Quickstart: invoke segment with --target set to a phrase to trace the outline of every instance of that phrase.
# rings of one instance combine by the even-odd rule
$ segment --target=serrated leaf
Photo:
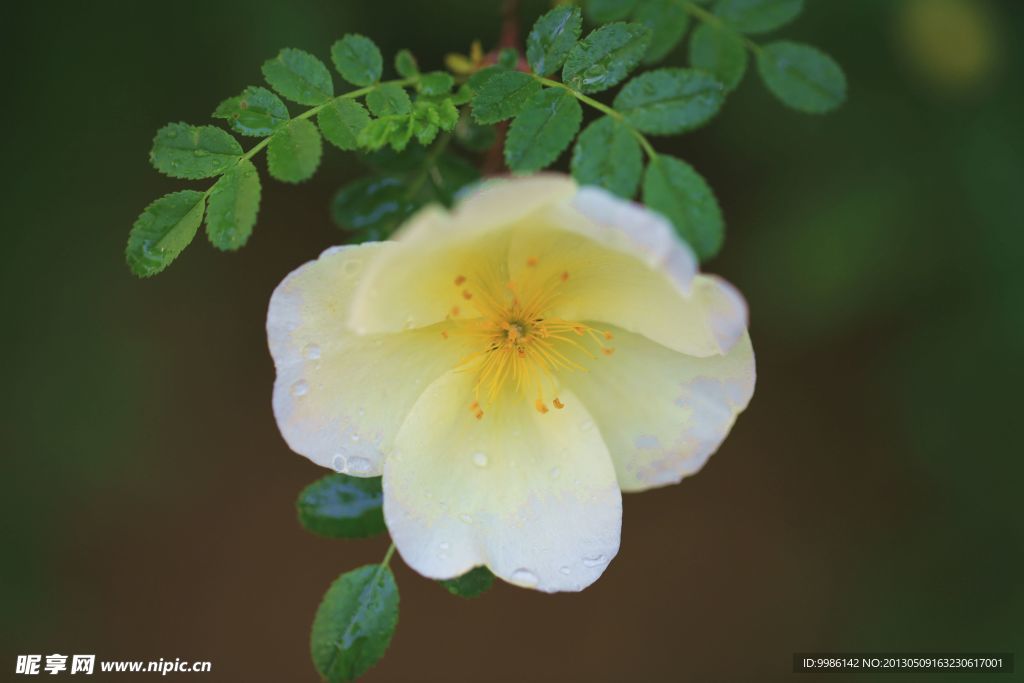
[[[454,595],[468,599],[480,596],[492,587],[495,577],[487,567],[481,566],[473,569],[461,576],[451,579],[438,581],[444,588]]]
[[[650,38],[650,29],[640,24],[613,23],[598,28],[573,47],[566,60],[562,73],[563,81],[575,89],[589,93],[602,91],[619,83],[638,65],[646,52]]]
[[[593,185],[601,187],[623,198],[630,199],[635,195],[643,170],[643,160],[640,145],[628,127],[606,116],[588,125],[580,135],[574,148],[571,164],[572,175],[580,185]]]
[[[131,271],[139,277],[149,277],[165,269],[193,239],[201,224],[205,207],[205,194],[191,190],[183,190],[163,196],[149,205],[136,220],[131,230],[126,250],[126,260]]]
[[[580,10],[575,7],[564,5],[551,10],[539,18],[534,24],[527,38],[526,56],[532,70],[540,76],[547,76],[556,71],[564,62],[570,51],[577,42],[581,34],[582,20]]]
[[[327,67],[316,57],[304,51],[292,48],[285,48],[274,58],[265,62],[262,67],[262,72],[269,85],[279,94],[287,99],[303,105],[315,105],[323,103],[333,96],[333,83]]]
[[[825,113],[836,108],[844,101],[846,94],[846,80],[843,71],[831,57],[810,46],[786,41],[781,41],[763,46],[757,57],[758,70],[766,86],[785,104],[795,109],[808,113]]]
[[[241,95],[227,99],[219,105],[212,117],[227,120],[234,131],[243,135],[258,137],[267,137],[289,119],[289,113],[285,104],[270,90],[255,85],[245,88]]]
[[[584,7],[588,18],[591,22],[599,24],[622,20],[630,15],[637,3],[637,0],[586,0]]]
[[[440,71],[435,71],[423,75],[420,79],[418,86],[420,91],[425,95],[432,96],[443,95],[449,93],[454,84],[454,79],[450,74]]]
[[[446,98],[435,104],[438,111],[439,119],[439,125],[442,130],[449,131],[453,130],[459,119],[459,112],[452,98]]]
[[[359,135],[371,119],[365,108],[353,99],[343,98],[338,98],[327,104],[317,115],[317,122],[324,137],[330,142],[342,150],[355,150],[359,145]]]
[[[346,81],[357,86],[368,86],[380,80],[382,74],[383,60],[380,50],[372,40],[359,34],[346,34],[343,38],[335,42],[331,48],[331,56],[334,66]]]
[[[646,65],[661,61],[677,46],[684,36],[689,25],[690,19],[683,4],[677,0],[639,0],[633,15],[633,20],[644,25],[651,30],[651,39],[643,61]]]
[[[720,250],[724,236],[724,224],[718,203],[707,183],[690,165],[676,158],[665,155],[658,155],[649,164],[643,180],[643,201],[650,208],[661,213],[671,221],[680,237],[687,242],[701,261],[711,258]]]
[[[412,110],[412,103],[406,91],[399,85],[392,83],[385,83],[373,89],[366,97],[367,106],[375,116],[383,116],[409,114]]]
[[[160,129],[156,134],[150,154],[150,160],[155,169],[171,177],[186,179],[198,179],[216,176],[235,164],[243,153],[241,146],[229,133],[215,126],[193,126],[183,123],[171,123]]]
[[[360,179],[341,188],[333,199],[331,207],[332,218],[337,225],[347,232],[372,232],[376,239],[381,239],[386,237],[422,204],[414,197],[409,196],[408,185],[405,178],[399,175],[386,175]]]
[[[250,160],[243,160],[223,175],[211,189],[206,218],[207,235],[211,243],[220,250],[235,250],[245,245],[251,234],[256,221],[260,202],[261,188],[258,171]]]
[[[419,69],[415,58],[409,50],[403,49],[398,52],[395,57],[395,67],[397,74],[403,78],[412,78],[419,75]]]
[[[714,9],[714,13],[727,24],[744,33],[753,34],[768,32],[779,28],[795,19],[803,11],[803,0],[719,0]]]
[[[504,149],[505,160],[511,170],[520,173],[537,171],[553,163],[572,141],[578,131],[582,118],[582,110],[576,98],[562,88],[549,88],[536,93],[527,103],[510,125]]]
[[[746,71],[748,59],[746,47],[740,37],[732,31],[709,24],[703,24],[696,29],[690,39],[689,48],[689,58],[691,66],[706,71],[716,78],[729,90],[734,89],[742,79]]]
[[[373,564],[364,566],[341,575],[328,589],[315,615],[311,635],[311,657],[318,672],[330,683],[354,680],[363,674],[381,658],[389,646],[397,623],[399,599],[397,586],[390,568],[386,566]]]
[[[623,87],[614,100],[614,109],[623,114],[627,123],[644,132],[661,135],[682,133],[700,126],[716,114],[724,101],[725,87],[712,76],[702,71],[680,68],[667,68],[648,72],[634,78]]]
[[[322,143],[320,135],[315,125],[306,119],[294,119],[276,133],[270,140],[267,151],[268,170],[273,177],[284,182],[297,183],[306,180],[314,174],[319,164],[322,153]]]
[[[491,124],[515,116],[541,88],[540,83],[530,75],[522,72],[500,70],[485,80],[478,90],[472,106],[473,119],[482,124]]]
[[[299,494],[296,504],[299,521],[306,529],[318,535],[335,538],[361,538],[380,534],[386,530],[382,512],[383,497],[380,477],[365,478],[348,476],[343,474],[330,474],[310,484]]]

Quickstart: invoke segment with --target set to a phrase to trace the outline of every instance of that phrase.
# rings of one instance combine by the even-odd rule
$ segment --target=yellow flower
[[[480,41],[474,41],[471,45],[469,56],[457,53],[448,53],[445,58],[445,63],[448,69],[454,74],[464,76],[471,75],[483,66],[484,55]]]
[[[595,188],[579,188],[566,176],[542,175],[489,183],[449,212],[433,206],[412,217],[392,242],[333,248],[290,274],[273,293],[268,314],[269,344],[277,369],[273,404],[278,424],[290,448],[319,464],[356,476],[383,476],[384,516],[393,540],[406,563],[428,578],[452,578],[482,564],[510,583],[546,591],[580,590],[598,578],[619,548],[622,491],[637,491],[676,482],[697,471],[721,443],[754,391],[754,363],[743,298],[722,279],[697,274],[693,255],[660,216]]]

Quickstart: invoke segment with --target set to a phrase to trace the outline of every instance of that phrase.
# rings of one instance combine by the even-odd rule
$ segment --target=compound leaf
[[[528,102],[509,127],[504,152],[506,162],[511,170],[521,173],[537,171],[553,163],[572,141],[578,131],[582,118],[582,110],[576,98],[561,88],[549,88],[536,93]]]
[[[596,29],[572,48],[563,67],[562,78],[565,83],[583,92],[597,92],[610,88],[622,81],[640,62],[648,48],[651,32],[645,25],[634,23],[612,23]]]
[[[324,137],[330,142],[342,150],[353,150],[357,148],[359,136],[371,119],[365,108],[353,99],[339,98],[327,104],[317,115],[317,122]]]
[[[251,234],[256,221],[260,202],[261,188],[258,171],[251,161],[243,160],[223,175],[212,188],[210,193],[206,218],[207,235],[211,243],[217,248],[223,250],[235,250],[245,245]]]
[[[226,120],[231,128],[239,134],[256,137],[267,137],[289,119],[289,113],[286,106],[277,95],[265,88],[257,86],[249,86],[240,95],[230,98],[221,103],[213,113],[213,117]]]
[[[724,101],[725,87],[711,75],[698,70],[679,68],[668,68],[644,73],[628,82],[614,99],[614,108],[623,114],[627,123],[644,132],[654,134],[676,134],[691,130],[703,124],[716,114]]]
[[[564,62],[570,51],[577,42],[581,33],[582,19],[579,8],[564,5],[551,10],[539,18],[534,24],[527,39],[526,56],[532,70],[540,76],[546,76],[556,71]]]

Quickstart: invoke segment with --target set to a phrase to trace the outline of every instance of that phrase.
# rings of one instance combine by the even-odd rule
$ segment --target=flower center
[[[494,404],[501,397],[506,386],[516,395],[534,399],[534,408],[542,414],[549,412],[548,401],[558,410],[566,407],[558,397],[558,373],[570,371],[587,371],[583,363],[597,358],[595,351],[611,357],[614,349],[605,343],[613,338],[612,334],[580,322],[561,319],[550,313],[564,293],[564,285],[569,279],[569,272],[563,271],[544,277],[537,273],[538,258],[530,257],[521,277],[515,280],[498,273],[482,273],[469,277],[458,275],[453,280],[461,302],[450,308],[448,318],[450,325],[442,334],[447,339],[451,334],[466,335],[480,342],[480,349],[464,358],[458,365],[459,370],[475,373],[474,398],[469,407],[478,420],[485,414],[481,403]]]

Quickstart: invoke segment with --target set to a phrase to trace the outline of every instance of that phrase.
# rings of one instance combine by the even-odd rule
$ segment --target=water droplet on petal
[[[488,464],[488,458],[486,454],[482,452],[477,452],[472,455],[472,460],[475,465],[482,468],[486,467]]]
[[[305,380],[299,380],[292,385],[291,390],[291,395],[294,397],[299,397],[303,396],[307,394],[309,389],[309,383]]]
[[[605,557],[603,554],[599,554],[591,557],[584,557],[582,561],[584,565],[589,568],[593,568],[605,563]]]
[[[370,461],[366,458],[355,456],[357,457],[351,457],[348,461],[348,470],[353,473],[366,473],[370,471],[372,466]]]
[[[593,421],[588,419],[580,423],[579,426],[580,431],[588,431],[593,428],[594,424]]]
[[[355,443],[359,441],[360,440],[360,436],[358,434],[354,433],[350,436],[351,441]]]
[[[566,566],[562,566],[559,570],[563,575],[568,575],[572,572],[571,571],[570,567]]]
[[[447,542],[442,542],[439,544],[439,548],[444,551],[444,550],[448,550],[450,548],[450,544]]]
[[[318,360],[321,356],[321,351],[319,346],[311,343],[306,346],[304,350],[304,357],[308,360]]]
[[[535,573],[528,569],[524,568],[519,568],[514,571],[511,576],[512,581],[519,584],[532,587],[538,585],[539,579]]]
[[[336,454],[332,460],[332,467],[336,472],[341,473],[345,472],[346,464],[346,460],[344,456],[340,454]]]

